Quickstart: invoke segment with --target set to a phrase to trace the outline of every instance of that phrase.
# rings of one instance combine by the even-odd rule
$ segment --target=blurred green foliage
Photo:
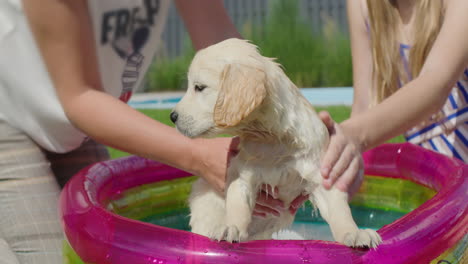
[[[190,46],[186,45],[185,52],[183,55],[172,59],[165,57],[161,58],[153,63],[150,68],[147,74],[146,73],[147,87],[146,91],[157,91],[180,90],[185,90],[186,84],[186,74],[190,63],[195,53],[194,49]]]
[[[332,19],[324,17],[324,25],[319,33],[314,33],[309,23],[299,15],[298,0],[274,0],[264,25],[260,26],[247,22],[240,30],[244,38],[248,39],[258,46],[264,56],[277,58],[278,62],[283,66],[286,73],[298,87],[321,87],[352,86],[352,68],[349,37],[346,33],[340,31]],[[188,44],[183,55],[172,59],[161,59],[155,62],[147,75],[149,91],[178,90],[184,90],[186,80],[185,76],[190,62],[194,54],[193,48]]]

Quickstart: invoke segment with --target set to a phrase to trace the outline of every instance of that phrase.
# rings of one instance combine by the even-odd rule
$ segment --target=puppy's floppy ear
[[[253,111],[257,107],[261,104],[266,96],[266,75],[264,71],[258,68],[241,64],[230,64],[225,67],[221,75],[220,90],[214,110],[214,121],[217,126],[224,127],[231,127],[236,125]]]

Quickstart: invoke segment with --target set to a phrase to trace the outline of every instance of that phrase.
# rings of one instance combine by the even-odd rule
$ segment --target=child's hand
[[[330,136],[330,142],[326,152],[322,160],[321,172],[324,179],[323,184],[326,189],[330,189],[335,184],[337,188],[342,191],[346,191],[352,194],[357,191],[363,180],[363,164],[361,148],[353,136],[348,134],[343,128],[343,127],[333,121],[328,112],[319,112],[320,117],[329,130]]]
[[[283,201],[277,199],[279,193],[277,187],[273,188],[269,185],[263,184],[262,188],[258,194],[255,207],[253,213],[254,216],[261,217],[265,217],[269,214],[276,216],[280,216],[281,212],[288,210],[293,216],[296,212],[309,197],[308,195],[300,195],[292,202],[288,208],[285,206]]]

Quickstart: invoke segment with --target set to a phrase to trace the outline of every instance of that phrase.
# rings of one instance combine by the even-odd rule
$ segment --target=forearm
[[[351,117],[362,114],[364,112],[368,109],[369,109],[369,103],[367,99],[367,97],[359,96],[356,91],[356,88],[354,91],[354,97],[351,112]]]
[[[360,6],[362,1],[348,0],[347,3],[348,25],[349,24],[353,71],[353,103],[351,116],[357,115],[365,111],[369,108],[370,98],[370,94],[373,84],[373,63],[371,43],[368,34],[368,30],[366,24],[366,17],[363,13],[364,8]]]
[[[454,84],[462,75],[468,64],[468,39],[465,34],[468,30],[468,24],[464,23],[468,9],[468,2],[464,0],[454,0],[447,3],[443,24],[431,49],[425,60],[422,70],[417,77],[378,105],[360,115],[354,116],[342,124],[344,130],[349,130],[351,135],[356,135],[358,141],[364,149],[368,149],[384,142],[392,137],[400,134],[412,127],[427,119],[442,108]]]
[[[194,168],[193,156],[191,152],[193,149],[193,140],[186,137],[180,134],[173,128],[160,123],[142,114],[116,99],[104,93],[90,89],[62,103],[68,117],[75,126],[97,141],[118,149],[165,163],[170,165],[193,173],[197,173]]]
[[[447,82],[441,82],[430,76],[425,75],[417,78],[400,89],[394,94],[373,108],[358,115],[355,115],[341,124],[344,130],[354,136],[364,150],[374,147],[406,131],[412,127],[427,119],[433,114],[440,110],[445,102],[451,87]]]
[[[200,0],[196,1],[186,0],[176,0],[175,2],[179,13],[183,19],[195,49],[198,50],[219,42],[229,38],[241,38],[240,34],[230,19],[223,5],[222,1],[218,0]]]

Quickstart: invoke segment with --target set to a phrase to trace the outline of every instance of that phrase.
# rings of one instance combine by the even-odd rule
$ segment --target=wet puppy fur
[[[221,134],[235,135],[240,137],[239,153],[230,162],[227,174],[227,185],[225,194],[217,192],[201,177],[194,183],[189,201],[191,213],[190,224],[193,232],[216,240],[241,241],[260,239],[271,239],[273,233],[289,226],[295,217],[285,210],[280,216],[252,217],[257,194],[263,183],[279,189],[278,197],[288,206],[299,194],[308,193],[311,201],[330,226],[334,239],[339,242],[349,246],[375,247],[381,242],[381,238],[375,231],[368,229],[359,229],[353,219],[348,203],[348,194],[335,188],[327,190],[321,184],[322,180],[319,163],[329,141],[328,131],[310,104],[285,74],[279,64],[272,59],[262,56],[255,45],[241,39],[229,39],[199,51],[191,63],[188,74],[188,90],[171,114],[171,118],[180,132],[189,137],[212,137]]]

